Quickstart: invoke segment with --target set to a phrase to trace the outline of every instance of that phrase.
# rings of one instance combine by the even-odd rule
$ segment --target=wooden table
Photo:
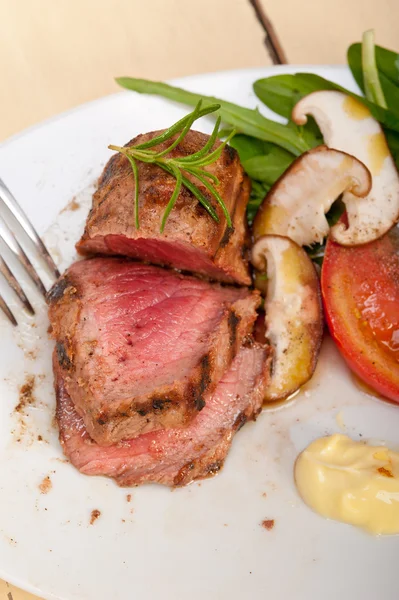
[[[217,70],[269,65],[272,61],[264,43],[265,33],[249,0],[122,0],[0,0],[0,21],[2,28],[0,39],[0,71],[2,79],[0,134],[1,140],[35,123],[72,107],[118,90],[113,78],[118,75],[163,79]],[[346,49],[350,43],[359,39],[363,30],[374,27],[378,43],[393,48],[397,47],[397,25],[399,18],[399,5],[396,0],[300,0],[259,0],[259,5],[273,24],[288,62],[299,64],[341,64],[345,62]],[[0,600],[30,600],[34,597],[0,580]]]

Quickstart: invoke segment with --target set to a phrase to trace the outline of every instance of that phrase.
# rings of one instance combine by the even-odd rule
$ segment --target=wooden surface
[[[0,0],[0,71],[2,80],[0,134],[0,141],[35,123],[67,109],[118,90],[113,78],[119,74],[162,79],[204,72],[272,64],[264,43],[264,31],[256,18],[250,0],[96,0]],[[385,46],[398,49],[397,29],[399,20],[399,3],[395,0],[300,0],[261,0],[263,7],[273,24],[289,62],[300,64],[339,64],[345,62],[346,49],[351,42],[359,40],[363,30],[373,27],[376,31],[377,41]],[[35,597],[0,580],[0,600],[31,600]]]
[[[2,79],[0,141],[30,125],[81,103],[119,90],[113,79],[117,75],[131,75],[160,79],[231,68],[267,65],[271,62],[264,43],[264,33],[248,0],[92,0],[0,0],[0,71]],[[398,0],[300,0],[260,0],[273,23],[290,63],[344,63],[347,44],[359,38],[364,29],[375,27],[378,41],[395,48],[399,6]]]

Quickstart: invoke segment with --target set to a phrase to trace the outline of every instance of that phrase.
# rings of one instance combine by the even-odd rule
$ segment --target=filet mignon
[[[56,356],[54,365],[57,402],[57,417],[60,430],[60,440],[65,454],[74,466],[86,475],[102,475],[113,477],[120,486],[130,486],[152,481],[171,486],[180,486],[215,474],[220,470],[230,447],[234,433],[249,419],[254,419],[260,411],[269,372],[269,363],[266,349],[255,343],[250,347],[243,347],[239,352],[213,393],[205,396],[206,405],[186,429],[172,429],[143,434],[133,439],[105,448],[98,445],[90,438],[82,419],[77,413],[66,389],[64,378]]]
[[[245,337],[251,333],[260,299],[259,294],[244,288],[229,287],[188,276],[184,276],[174,271],[117,258],[96,258],[73,264],[50,291],[48,299],[52,334],[56,341],[55,351],[66,388],[91,437],[100,445],[111,445],[145,432],[165,428],[186,427],[205,405],[205,396],[211,392],[230,365]]]
[[[251,185],[242,168],[236,150],[226,147],[217,161],[205,169],[218,178],[219,183],[216,187],[230,213],[233,227],[229,228],[220,207],[202,183],[188,175],[214,207],[220,222],[215,222],[189,190],[183,186],[162,235],[160,229],[163,213],[175,187],[176,179],[154,164],[137,163],[139,174],[139,207],[140,229],[135,228],[134,198],[135,190],[134,179],[129,161],[120,154],[113,156],[105,167],[96,192],[83,236],[76,246],[81,254],[111,254],[128,256],[155,264],[172,267],[206,276],[212,279],[245,285],[251,284],[246,256],[248,241],[245,213]],[[201,149],[209,139],[207,135],[191,130],[180,144],[171,152],[170,157],[185,156]],[[154,132],[137,136],[126,146],[145,142],[161,132]],[[164,151],[174,138],[155,147]],[[216,141],[215,147],[221,143]]]

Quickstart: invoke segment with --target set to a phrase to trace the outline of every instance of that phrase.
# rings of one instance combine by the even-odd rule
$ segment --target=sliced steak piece
[[[65,454],[74,466],[86,475],[102,475],[113,477],[120,486],[138,485],[147,482],[155,482],[171,486],[180,486],[215,474],[220,470],[230,447],[234,433],[249,419],[255,419],[261,409],[263,397],[269,374],[269,363],[266,349],[255,344],[241,349],[213,393],[206,397],[206,406],[196,417],[189,427],[182,429],[172,429],[144,434],[138,437],[107,448],[101,447],[91,439],[67,392],[62,372],[55,357],[54,369],[56,378],[57,416],[60,432],[60,440]]]
[[[218,178],[220,183],[216,186],[230,213],[233,227],[229,228],[219,205],[199,181],[191,178],[214,207],[220,220],[216,223],[189,190],[183,186],[175,206],[168,219],[164,232],[160,234],[160,225],[165,208],[173,192],[177,180],[155,165],[138,163],[139,179],[139,208],[140,226],[138,231],[135,226],[134,197],[135,191],[134,179],[129,161],[120,154],[113,156],[107,164],[99,181],[99,186],[93,198],[93,206],[88,218],[84,234],[76,246],[79,252],[85,254],[117,254],[131,257],[152,263],[197,273],[216,280],[247,285],[251,284],[246,256],[248,241],[245,213],[250,191],[249,181],[243,171],[236,151],[227,146],[218,160],[205,169]],[[182,142],[171,152],[171,157],[184,156],[197,151],[205,145],[210,136],[191,130]],[[138,136],[126,145],[146,142],[160,132],[153,132]],[[169,140],[156,148],[164,149],[172,142]]]
[[[243,288],[225,287],[169,270],[116,258],[98,258],[74,263],[49,292],[49,313],[53,336],[56,341],[56,351],[67,389],[92,438],[101,445],[110,445],[148,431],[159,429],[186,426],[205,405],[204,394],[213,389],[231,363],[243,340],[252,330],[260,295]]]

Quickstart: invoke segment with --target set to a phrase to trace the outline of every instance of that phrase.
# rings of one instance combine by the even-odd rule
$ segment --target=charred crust
[[[241,317],[237,316],[233,309],[231,310],[228,317],[229,337],[229,339],[230,347],[234,348],[236,344],[237,338],[237,332],[240,321],[241,321]]]
[[[243,338],[242,345],[242,347],[247,348],[252,348],[254,345],[255,341],[252,335],[250,334]]]
[[[97,423],[102,426],[106,424],[107,422],[107,417],[106,413],[100,413],[100,414],[97,418]]]
[[[248,419],[247,418],[247,414],[246,416],[245,412],[241,412],[237,417],[233,425],[233,430],[238,431],[244,426]]]
[[[235,230],[234,227],[226,227],[225,231],[221,240],[219,247],[222,248],[226,246],[229,242],[231,237],[233,234]]]
[[[206,405],[206,403],[202,396],[196,399],[195,406],[198,412],[200,412]]]
[[[47,294],[46,299],[48,303],[53,303],[59,300],[64,294],[65,290],[69,287],[73,287],[71,282],[67,275],[65,275],[56,281],[56,282],[50,289]]]
[[[226,167],[230,165],[238,156],[237,152],[234,148],[227,144],[225,147],[224,152],[225,159],[226,163]]]
[[[109,218],[109,214],[108,213],[105,215],[97,214],[98,209],[104,204],[108,198],[110,194],[114,192],[114,186],[110,185],[108,190],[105,193],[101,194],[101,198],[98,202],[96,208],[97,209],[95,215],[94,222],[97,223],[101,223],[102,221],[106,222]],[[91,217],[91,215],[88,216]]]
[[[65,347],[64,343],[60,341],[56,343],[56,348],[55,348],[58,361],[61,368],[67,370],[71,370],[73,367],[73,363],[69,356]]]
[[[147,408],[141,408],[143,409],[138,409],[137,412],[139,415],[143,417],[147,415],[149,411],[149,409]]]
[[[170,393],[166,396],[154,396],[144,403],[141,403],[138,407],[133,404],[127,412],[129,416],[134,412],[143,417],[146,417],[149,413],[166,411],[176,404],[177,400],[173,398],[173,393],[172,397]],[[121,412],[116,416],[123,416]],[[125,415],[127,413],[122,413]]]
[[[152,400],[152,408],[156,411],[162,411],[169,408],[172,402],[172,400],[168,398],[156,398]]]
[[[112,156],[106,165],[100,177],[99,182],[99,186],[103,186],[118,173],[120,165],[120,154],[116,154]]]
[[[205,475],[210,476],[214,475],[220,471],[223,466],[223,460],[218,460],[213,462],[206,466],[206,470],[204,474]]]
[[[241,256],[244,260],[248,260],[249,256],[250,248],[249,242],[248,244],[246,240],[241,246],[240,250],[240,254]]]
[[[192,461],[182,467],[178,472],[173,481],[173,485],[177,487],[180,486],[184,485],[186,483],[186,479],[189,474],[195,467],[195,463]]]
[[[199,462],[191,461],[182,467],[174,478],[173,485],[177,487],[182,486],[186,484],[195,479],[202,478],[210,477],[218,473],[222,468],[224,463],[223,459],[214,461],[204,466],[202,471],[201,459],[200,457]],[[201,469],[199,472],[199,466]],[[192,472],[197,469],[194,473]]]

